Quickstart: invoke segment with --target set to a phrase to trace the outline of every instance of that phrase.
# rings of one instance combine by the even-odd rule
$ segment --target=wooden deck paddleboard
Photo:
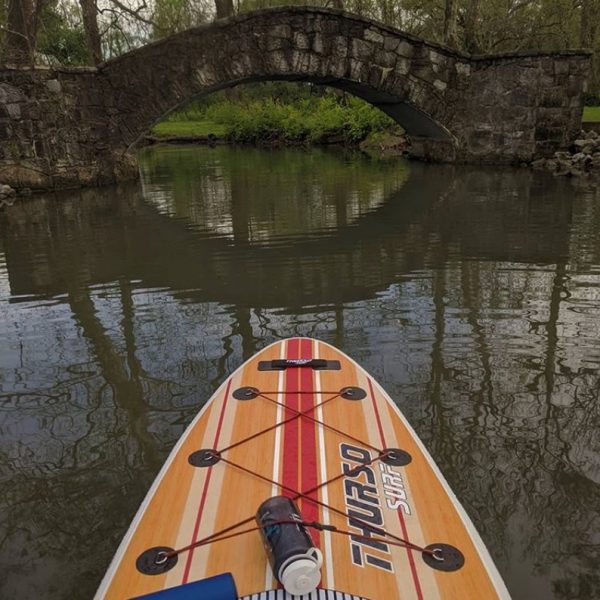
[[[325,343],[307,338],[294,338],[274,343],[251,358],[228,378],[195,418],[168,458],[126,534],[100,586],[96,598],[122,599],[140,596],[228,572],[232,573],[240,597],[290,599],[273,576],[259,532],[255,531],[181,552],[165,569],[148,574],[136,567],[152,548],[180,549],[223,531],[235,533],[255,526],[254,516],[260,504],[269,497],[280,495],[294,497],[305,521],[316,521],[353,534],[308,530],[323,556],[319,589],[306,598],[365,598],[373,600],[416,599],[477,599],[509,598],[506,588],[476,530],[418,438],[392,400],[371,376],[342,352]],[[338,595],[323,590],[338,590]]]

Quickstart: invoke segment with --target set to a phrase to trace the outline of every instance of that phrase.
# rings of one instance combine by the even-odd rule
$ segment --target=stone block
[[[321,32],[325,30],[326,24],[325,26],[326,21],[322,16],[318,15],[313,18],[314,19],[312,23],[312,31],[319,32]]]
[[[384,44],[384,38],[382,34],[373,28],[369,28],[364,30],[364,39],[371,42],[378,44]]]
[[[11,85],[4,83],[0,83],[0,104],[4,104],[21,102],[25,100],[24,94],[17,88]]]
[[[367,76],[366,68],[365,67],[365,63],[355,59],[350,59],[350,66],[349,73],[351,79],[358,82],[366,80]]]
[[[399,43],[395,51],[399,56],[407,58],[412,58],[415,52],[414,45],[406,41],[402,40]]]
[[[316,33],[313,38],[312,45],[312,47],[313,51],[319,54],[324,54],[325,52],[325,48],[322,34],[318,33]]]
[[[333,35],[339,34],[341,30],[341,24],[337,18],[333,17],[334,18],[329,18],[321,23],[321,27],[320,31],[329,37]]]
[[[7,141],[11,139],[13,133],[13,129],[9,120],[5,119],[0,119],[0,140]]]
[[[39,158],[45,158],[46,154],[46,152],[44,146],[44,142],[41,140],[35,140],[33,145],[35,156]]]
[[[538,142],[551,142],[562,141],[563,137],[563,129],[560,127],[555,127],[540,125],[535,128],[534,135],[534,139]]]
[[[575,57],[571,57],[568,61],[568,66],[569,64],[568,71],[569,73],[575,75],[581,75],[584,67],[580,59]]]
[[[396,63],[395,68],[395,73],[402,76],[408,74],[410,70],[411,64],[409,59],[399,57]]]
[[[24,159],[30,159],[35,158],[35,155],[33,147],[30,143],[25,142],[21,142],[17,145],[19,145],[19,158]]]
[[[492,138],[493,132],[489,129],[476,129],[471,131],[468,137],[468,144],[470,149],[476,153],[480,153],[483,151],[488,151],[492,150]]]
[[[274,72],[279,74],[291,72],[290,65],[288,61],[288,56],[286,52],[281,51],[271,52],[270,59],[270,67]]]
[[[522,107],[534,107],[536,103],[537,99],[535,92],[531,90],[521,87],[517,87],[510,92],[510,104],[515,106]]]
[[[373,46],[369,43],[359,39],[353,39],[351,47],[351,53],[352,57],[356,58],[361,60],[368,59],[372,56],[373,52]]]
[[[264,49],[268,52],[272,52],[278,50],[282,50],[287,49],[291,47],[291,43],[290,39],[274,37],[276,38],[268,38],[265,42]]]
[[[418,78],[431,84],[433,84],[433,80],[437,79],[437,74],[433,71],[431,63],[426,62],[421,59],[413,59],[411,63],[411,74]]]
[[[376,53],[374,58],[374,62],[378,65],[384,68],[393,68],[395,65],[398,58],[396,54],[392,52],[387,52],[382,50]]]
[[[567,92],[568,96],[572,97],[575,96],[580,96],[585,90],[581,77],[576,76],[571,74],[568,79]]]
[[[384,43],[384,49],[387,51],[395,51],[398,47],[400,43],[400,39],[396,37],[392,37],[391,35],[387,35],[385,38]]]
[[[583,107],[583,99],[579,96],[574,96],[570,98],[569,103],[569,107],[572,108],[576,108],[578,109]]]
[[[68,156],[72,159],[79,160],[81,156],[80,145],[76,142],[68,142],[65,146],[66,152]]]
[[[536,115],[536,111],[526,106],[515,106],[510,108],[508,113],[509,117],[504,124],[505,131],[514,130],[515,126],[526,128],[528,129],[532,127],[535,121]],[[495,118],[497,118],[497,112],[495,112]]]
[[[539,99],[539,106],[548,107],[559,107],[568,105],[568,98],[565,94],[563,88],[547,88],[542,90]]]
[[[554,74],[555,61],[552,58],[548,57],[542,57],[540,60],[540,65],[544,73],[552,75]]]
[[[307,72],[310,61],[310,55],[306,52],[297,50],[292,52],[291,63],[293,71],[303,73]]]
[[[320,76],[324,74],[322,71],[323,61],[322,57],[316,54],[310,54],[308,70],[308,73],[316,76]]]
[[[332,47],[332,51],[335,56],[343,58],[347,57],[348,53],[348,41],[346,37],[340,36],[336,36]]]
[[[347,59],[336,59],[332,58],[329,62],[329,74],[336,78],[342,79],[347,75],[349,68]]]
[[[366,81],[372,88],[377,89],[380,87],[382,78],[382,69],[375,65],[371,65],[368,71],[368,75]]]
[[[429,53],[429,58],[433,64],[440,65],[445,64],[446,62],[446,57],[440,53],[434,50],[430,50]]]
[[[50,92],[54,94],[58,94],[62,92],[62,87],[60,81],[57,79],[53,79],[46,81],[45,85]]]
[[[5,105],[6,111],[11,119],[17,120],[21,118],[21,103],[11,103]]]
[[[462,62],[456,62],[454,66],[456,73],[460,76],[466,77],[470,75],[471,73],[471,67],[469,64]]]
[[[290,39],[292,36],[292,27],[288,24],[281,24],[270,28],[270,35],[276,37]]]

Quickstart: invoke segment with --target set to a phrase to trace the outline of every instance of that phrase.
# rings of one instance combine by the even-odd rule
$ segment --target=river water
[[[263,346],[284,336],[309,335],[334,344],[355,358],[383,384],[416,429],[479,530],[515,599],[600,599],[600,191],[579,190],[571,181],[525,170],[473,168],[376,161],[342,152],[189,147],[146,148],[141,157],[142,183],[34,198],[0,212],[0,598],[90,598],[132,517],[167,454],[199,408],[233,369]]]

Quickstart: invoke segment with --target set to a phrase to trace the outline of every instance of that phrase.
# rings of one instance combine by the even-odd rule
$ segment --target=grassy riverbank
[[[600,122],[600,106],[585,106],[584,109],[583,118],[583,122]]]
[[[397,124],[379,110],[358,98],[329,93],[310,97],[275,98],[270,97],[229,99],[223,95],[209,103],[197,103],[173,114],[154,127],[153,135],[160,138],[169,137],[206,137],[212,135],[238,143],[269,144],[316,144],[331,143],[358,144],[370,135],[392,130],[399,130]]]

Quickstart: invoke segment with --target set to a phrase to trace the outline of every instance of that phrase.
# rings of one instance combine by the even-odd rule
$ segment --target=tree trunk
[[[465,49],[471,53],[477,53],[481,51],[477,39],[476,30],[479,19],[480,11],[480,0],[470,0],[467,10],[465,20]]]
[[[457,0],[446,0],[445,9],[443,39],[444,43],[452,47],[457,47]]]
[[[216,12],[216,19],[226,18],[232,16],[234,12],[233,0],[215,0]]]
[[[597,34],[598,36],[600,13],[600,0],[582,0],[581,6],[580,25],[580,46],[583,48],[593,49],[595,45]]]
[[[344,8],[343,0],[332,0],[331,4],[332,8],[339,9],[343,10]]]
[[[90,55],[95,66],[102,62],[101,38],[98,26],[97,13],[97,0],[79,0],[82,12],[83,21],[88,49]]]
[[[35,0],[9,0],[7,18],[7,33],[3,56],[5,63],[21,65],[33,64],[34,60],[36,43],[38,7]]]

